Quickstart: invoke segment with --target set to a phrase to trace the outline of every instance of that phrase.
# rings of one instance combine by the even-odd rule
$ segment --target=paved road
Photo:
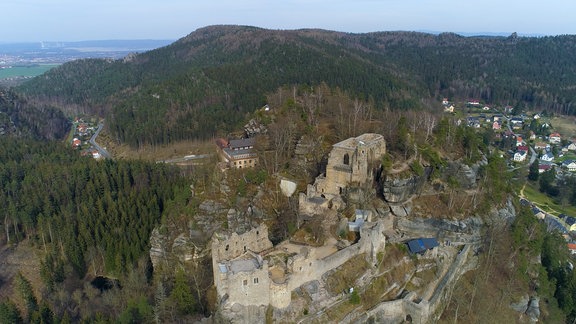
[[[95,141],[100,132],[103,128],[104,124],[103,123],[99,123],[98,128],[89,141],[90,144],[99,151],[100,155],[104,158],[110,159],[112,158],[111,154],[99,145]]]

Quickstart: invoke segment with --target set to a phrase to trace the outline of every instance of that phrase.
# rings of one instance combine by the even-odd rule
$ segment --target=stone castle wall
[[[268,237],[268,229],[265,224],[261,224],[260,226],[240,235],[233,233],[228,236],[222,236],[214,235],[212,239],[212,258],[214,283],[216,287],[219,300],[224,301],[229,300],[234,302],[243,301],[248,305],[268,305],[270,300],[268,288],[270,284],[270,279],[268,273],[268,263],[259,257],[252,258],[254,264],[260,266],[248,271],[230,271],[222,272],[220,267],[225,267],[227,262],[231,261],[243,255],[248,255],[252,252],[260,252],[272,248],[272,244]]]
[[[259,252],[272,248],[272,244],[268,237],[268,230],[267,225],[263,224],[258,227],[251,230],[241,235],[233,233],[228,237],[224,237],[220,239],[216,238],[216,244],[212,246],[213,249],[216,253],[216,258],[219,260],[230,260],[248,251]],[[225,243],[220,244],[220,240]]]
[[[220,277],[218,280],[220,284],[216,287],[220,293],[225,292],[221,295],[219,294],[220,299],[224,298],[231,302],[240,302],[245,305],[268,305],[270,302],[270,292],[268,288],[271,281],[268,274],[268,267],[266,262],[262,268],[249,272],[244,272],[224,274],[216,274]]]
[[[254,247],[267,247],[269,244],[262,244],[263,236],[267,240],[267,230],[264,225],[241,235],[232,235],[229,240],[223,240],[213,239],[213,263],[214,279],[219,299],[222,303],[229,304],[237,303],[243,305],[271,305],[277,308],[284,308],[289,306],[291,302],[291,292],[307,282],[320,279],[325,273],[338,267],[359,254],[366,253],[368,258],[375,263],[376,254],[384,249],[385,239],[382,220],[374,223],[365,223],[361,231],[361,238],[359,242],[346,248],[320,259],[315,259],[312,249],[304,249],[304,252],[289,258],[287,264],[288,269],[287,273],[288,279],[283,283],[274,283],[269,276],[269,269],[267,261],[263,260],[259,268],[248,271],[235,272],[231,271],[223,272],[219,270],[225,261],[232,260],[243,254],[243,244],[247,244],[247,248]],[[232,254],[230,246],[238,243],[240,247],[233,251],[240,251],[239,255]],[[229,258],[218,258],[218,255],[223,255]]]
[[[352,183],[364,183],[372,178],[372,170],[371,165],[379,160],[382,155],[386,153],[386,144],[382,135],[369,133],[354,138],[350,138],[341,142],[334,144],[329,156],[326,171],[326,176],[325,181],[317,186],[318,193],[333,195],[340,195],[344,193],[347,186]]]

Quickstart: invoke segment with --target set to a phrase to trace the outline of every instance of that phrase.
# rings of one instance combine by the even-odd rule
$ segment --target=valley
[[[574,66],[574,37],[463,37],[458,35],[394,32],[351,34],[320,30],[272,30],[243,26],[209,26],[158,49],[110,58],[84,58],[66,62],[39,76],[0,92],[0,208],[5,211],[0,220],[0,320],[18,321],[119,322],[297,323],[360,322],[416,323],[570,321],[576,316],[574,261],[569,248],[574,241],[576,209],[575,125],[571,74],[559,79],[552,76]],[[105,289],[95,289],[90,282],[105,277],[115,282]]]

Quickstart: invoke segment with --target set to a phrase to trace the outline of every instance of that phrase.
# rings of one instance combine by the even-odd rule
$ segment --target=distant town
[[[102,41],[60,42],[11,43],[0,43],[0,84],[12,84],[41,74],[54,67],[67,62],[79,59],[92,58],[101,58],[120,59],[131,53],[144,52],[170,44],[174,40],[104,40]]]

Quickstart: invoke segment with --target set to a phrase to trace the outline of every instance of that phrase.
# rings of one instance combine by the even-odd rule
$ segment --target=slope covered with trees
[[[0,240],[4,246],[15,246],[22,242],[33,245],[41,259],[40,276],[43,282],[41,299],[56,318],[68,318],[75,322],[97,312],[105,314],[105,307],[94,304],[94,296],[90,297],[92,305],[91,310],[84,309],[79,298],[77,306],[70,307],[70,301],[60,300],[58,296],[71,296],[73,291],[82,285],[82,280],[90,280],[97,276],[110,276],[114,278],[124,278],[133,269],[139,267],[141,277],[125,292],[137,297],[139,289],[147,288],[146,275],[149,266],[149,239],[152,229],[160,223],[162,217],[178,206],[184,205],[189,191],[186,177],[182,177],[180,170],[165,165],[135,161],[98,161],[75,154],[58,142],[43,142],[19,139],[5,138],[0,140],[0,209],[5,210],[0,221],[1,227]],[[39,305],[35,304],[26,311],[28,322],[36,322],[34,316],[45,316],[37,313]],[[0,306],[0,321],[11,311],[9,305],[3,302]],[[23,298],[26,303],[41,296],[30,292]],[[3,273],[1,277],[3,282],[9,274]]]
[[[430,102],[444,96],[463,99],[474,98],[489,103],[529,106],[574,115],[576,72],[576,36],[565,36],[534,38],[516,37],[463,37],[453,34],[434,35],[409,32],[393,32],[350,34],[319,30],[276,31],[244,26],[214,26],[200,29],[166,47],[120,60],[84,60],[68,63],[29,82],[18,89],[32,100],[52,103],[67,111],[87,110],[107,115],[113,137],[134,146],[163,143],[190,138],[209,138],[219,131],[226,132],[238,126],[248,113],[265,104],[265,96],[283,86],[314,86],[324,82],[330,87],[342,89],[351,96],[374,101],[376,109],[417,109],[431,106]]]
[[[0,89],[0,136],[22,137],[47,140],[56,139],[61,139],[68,133],[70,126],[70,122],[61,111],[53,107],[44,104],[32,105],[28,103],[13,92],[8,90]]]

